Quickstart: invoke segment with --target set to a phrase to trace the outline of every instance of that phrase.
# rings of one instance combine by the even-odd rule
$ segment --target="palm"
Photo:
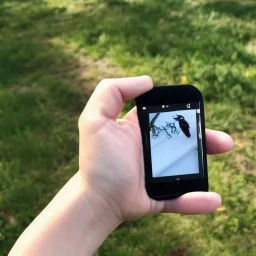
[[[113,141],[113,145],[117,145],[119,146],[111,149],[113,159],[116,159],[116,166],[114,174],[117,178],[110,177],[110,183],[112,178],[112,180],[115,196],[114,195],[115,200],[122,209],[123,216],[127,219],[136,218],[140,217],[150,212],[152,213],[152,205],[153,201],[148,196],[145,190],[144,172],[141,137],[139,126],[131,121],[123,119],[113,123],[114,136],[109,138]]]
[[[89,144],[92,143],[91,148],[86,140],[86,147],[89,152],[84,152],[84,158],[89,158],[91,162],[98,163],[93,169],[92,173],[86,173],[90,178],[90,183],[107,199],[111,198],[112,203],[118,205],[122,219],[132,219],[140,217],[152,211],[151,209],[153,201],[148,197],[144,188],[144,184],[141,137],[139,126],[131,121],[124,119],[115,121],[109,120],[107,124],[103,125],[107,128],[100,129],[99,127],[95,127],[98,132],[96,133],[87,135],[90,139]],[[91,149],[93,146],[95,154],[91,154]]]

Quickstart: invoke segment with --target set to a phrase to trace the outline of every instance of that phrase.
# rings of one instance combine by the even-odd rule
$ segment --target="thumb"
[[[102,80],[96,88],[90,99],[87,104],[85,110],[88,114],[92,115],[96,118],[100,116],[106,118],[115,120],[122,109],[125,101],[136,97],[152,89],[153,85],[152,79],[148,76],[142,76],[138,77],[123,78],[111,79],[106,79]]]
[[[169,200],[164,201],[164,205],[162,204],[160,205],[164,207],[162,207],[161,212],[166,213],[177,213],[189,215],[198,214],[204,214],[215,211],[217,208],[221,206],[221,196],[214,192],[192,192],[183,195],[175,199]],[[161,203],[163,202],[159,202],[157,203]]]

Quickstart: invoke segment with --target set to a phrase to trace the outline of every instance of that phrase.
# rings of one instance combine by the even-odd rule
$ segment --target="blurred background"
[[[163,1],[145,0],[9,0],[0,0],[0,255],[6,255],[17,238],[26,227],[65,183],[77,170],[78,141],[77,120],[93,89],[102,78],[140,75],[147,74],[152,77],[155,85],[182,83],[192,83],[202,90],[205,98],[207,127],[228,132],[235,138],[235,148],[231,153],[209,157],[209,176],[211,189],[220,193],[223,198],[223,205],[217,212],[204,216],[161,215],[148,217],[135,221],[124,223],[108,238],[95,255],[128,256],[136,255],[159,256],[213,256],[218,255],[247,256],[256,255],[256,36],[256,0],[167,0]],[[123,114],[135,104],[131,101],[124,107]]]

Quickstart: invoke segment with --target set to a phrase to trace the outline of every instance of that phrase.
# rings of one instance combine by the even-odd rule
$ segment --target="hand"
[[[136,218],[149,214],[164,212],[174,212],[188,214],[206,213],[214,210],[221,205],[220,195],[214,193],[196,192],[183,195],[177,199],[159,202],[149,198],[145,190],[141,138],[137,118],[136,109],[131,110],[123,119],[116,119],[122,108],[124,101],[135,97],[151,89],[153,85],[150,77],[144,76],[143,77],[103,80],[96,89],[89,101],[79,120],[80,146],[79,161],[80,169],[58,193],[48,205],[23,233],[17,241],[11,251],[9,256],[24,255],[63,255],[92,255],[104,240],[122,221]],[[207,149],[210,154],[225,152],[233,147],[233,140],[225,133],[207,130]]]
[[[138,218],[145,215],[166,212],[189,214],[196,214],[207,213],[216,210],[221,204],[221,199],[218,194],[211,192],[196,192],[185,194],[174,200],[158,201],[149,198],[145,190],[143,161],[141,137],[136,110],[135,108],[125,115],[123,119],[117,119],[118,116],[122,109],[124,102],[150,90],[153,86],[151,78],[147,76],[140,77],[102,80],[97,87],[80,117],[79,122],[80,143],[79,162],[80,173],[82,177],[82,181],[91,192],[107,204],[115,216],[121,221]],[[229,150],[233,147],[233,142],[231,137],[223,132],[208,130],[206,131],[207,145],[207,150],[209,154],[216,154],[225,152]]]

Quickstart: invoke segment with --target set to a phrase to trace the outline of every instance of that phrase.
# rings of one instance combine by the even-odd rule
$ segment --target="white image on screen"
[[[154,123],[155,127],[161,128],[161,131],[157,133],[157,136],[154,136],[151,128],[150,135],[151,153],[153,177],[177,176],[182,175],[195,174],[199,173],[198,155],[197,136],[196,108],[191,110],[184,110],[165,112],[160,113],[157,117]],[[189,129],[190,137],[187,137],[180,128],[179,122],[174,119],[178,115],[183,116],[188,123],[190,128]],[[177,131],[173,133],[170,127],[166,126],[167,122],[170,123],[174,123],[177,129]],[[149,121],[151,122],[157,113],[149,113]],[[163,127],[167,128],[165,131]]]

